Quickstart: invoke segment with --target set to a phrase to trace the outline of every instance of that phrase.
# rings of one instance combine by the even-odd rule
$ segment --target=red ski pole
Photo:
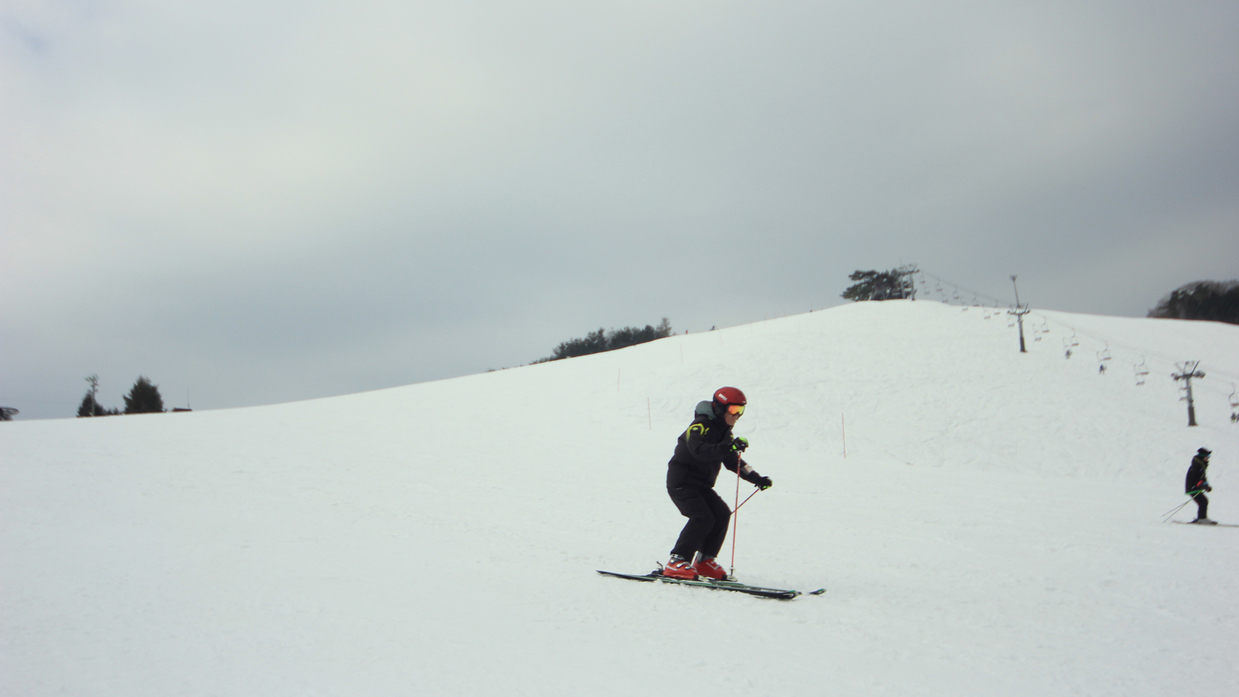
[[[732,520],[733,526],[731,559],[729,575],[734,577],[736,542],[736,537],[738,533],[738,511],[740,506],[739,499],[739,488],[741,463],[742,461],[738,456],[736,470],[736,483],[735,506],[732,512]]]

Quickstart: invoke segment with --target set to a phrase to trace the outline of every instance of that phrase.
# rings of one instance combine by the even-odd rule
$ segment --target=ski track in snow
[[[369,393],[265,407],[192,413],[9,423],[0,428],[0,695],[407,695],[411,694],[626,695],[690,686],[696,692],[734,695],[1098,695],[1238,695],[1239,531],[1163,524],[1159,515],[1183,501],[1182,477],[1197,446],[1213,449],[1211,518],[1239,523],[1239,434],[1218,379],[1199,381],[1196,428],[1188,428],[1171,362],[1193,359],[1211,376],[1239,375],[1239,326],[1039,312],[1024,355],[1005,316],[925,301],[862,304],[659,341],[611,353]],[[664,558],[683,522],[662,489],[666,462],[696,403],[725,383],[745,389],[751,405],[736,430],[754,443],[746,459],[776,482],[739,511],[736,573],[751,584],[828,592],[787,602],[601,577],[594,568],[643,574]],[[717,488],[731,502],[736,481],[724,470]],[[1145,385],[1136,387],[1132,366],[1144,361],[1151,369]],[[1073,334],[1080,347],[1066,360],[1063,339]],[[1103,347],[1113,357],[1105,374],[1097,371]]]

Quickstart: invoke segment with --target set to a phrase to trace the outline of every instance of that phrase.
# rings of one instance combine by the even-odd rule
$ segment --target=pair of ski
[[[643,575],[637,575],[601,570],[596,571],[601,574],[614,577],[644,582],[659,582],[737,592],[759,597],[783,600],[790,600],[802,595],[801,591],[753,586],[735,581],[728,580],[688,579],[682,579],[664,576],[660,569]],[[808,595],[820,595],[825,593],[825,587],[817,590],[809,592]]]
[[[1210,524],[1203,524],[1191,521],[1174,520],[1170,522],[1181,524],[1190,525],[1195,525],[1201,527],[1239,527],[1239,524],[1216,523]]]

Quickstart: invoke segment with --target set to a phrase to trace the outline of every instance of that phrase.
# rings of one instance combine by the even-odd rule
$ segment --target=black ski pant
[[[1202,492],[1195,495],[1194,498],[1198,507],[1198,519],[1207,518],[1208,499]]]
[[[731,514],[730,508],[712,488],[694,487],[689,486],[668,489],[669,496],[682,515],[688,518],[671,553],[691,561],[697,551],[705,557],[716,557],[722,547],[727,531]]]

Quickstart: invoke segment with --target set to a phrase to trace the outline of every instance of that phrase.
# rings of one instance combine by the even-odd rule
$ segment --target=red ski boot
[[[727,573],[716,561],[714,557],[704,557],[697,562],[694,567],[698,575],[714,580],[728,580],[729,577]]]
[[[662,575],[671,578],[692,580],[696,579],[697,571],[688,560],[673,554],[670,559],[663,569]]]

